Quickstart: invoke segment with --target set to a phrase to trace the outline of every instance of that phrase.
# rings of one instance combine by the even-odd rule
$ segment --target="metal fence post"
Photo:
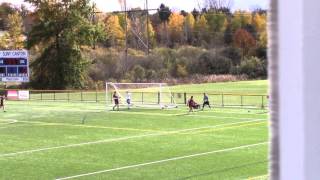
[[[171,97],[171,103],[173,103],[174,92],[173,94],[172,92]]]
[[[243,95],[241,95],[241,107],[243,107]]]
[[[222,107],[224,107],[224,94],[222,92],[221,96],[222,100],[221,98]]]
[[[56,96],[55,91],[53,91],[54,99],[53,98],[54,102],[56,100]]]
[[[96,98],[96,102],[98,102],[98,94],[97,89],[95,94],[96,96],[95,95]]]
[[[83,101],[83,95],[82,90],[80,90],[81,96],[81,101]]]
[[[158,92],[158,104],[160,104],[160,92]]]
[[[144,104],[144,94],[145,93],[141,92],[141,99],[142,97],[141,101],[142,99],[142,104]]]
[[[67,99],[69,103],[70,100],[70,91],[67,91]]]
[[[264,96],[262,94],[261,98],[262,96],[262,101],[261,108],[264,109]]]
[[[184,104],[187,104],[187,95],[185,91],[184,94]]]
[[[40,92],[41,100],[43,100],[42,93],[43,92]]]

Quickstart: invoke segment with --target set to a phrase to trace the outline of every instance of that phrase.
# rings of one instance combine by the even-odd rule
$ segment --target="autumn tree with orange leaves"
[[[236,31],[234,35],[234,42],[235,46],[241,49],[242,51],[242,61],[246,55],[248,55],[249,52],[251,48],[255,47],[256,43],[256,42],[253,36],[248,32],[244,29],[241,28]]]

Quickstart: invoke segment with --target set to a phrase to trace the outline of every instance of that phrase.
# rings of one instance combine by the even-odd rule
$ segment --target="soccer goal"
[[[173,108],[177,107],[175,102],[173,93],[171,93],[169,86],[165,83],[118,83],[106,82],[106,95],[107,109],[114,105],[113,95],[115,92],[119,99],[119,105],[125,107],[129,108],[134,107],[159,108],[163,109],[166,108]],[[128,105],[128,98],[130,102],[130,105]]]

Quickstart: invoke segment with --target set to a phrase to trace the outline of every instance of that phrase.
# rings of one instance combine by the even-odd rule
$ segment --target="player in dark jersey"
[[[5,111],[5,105],[4,104],[5,96],[0,96],[0,108],[4,109],[3,110],[4,113]]]
[[[191,96],[190,99],[189,99],[187,104],[189,108],[189,112],[193,112],[193,109],[199,109],[200,107],[200,105],[196,103],[193,99],[193,96]]]
[[[115,91],[113,94],[114,105],[115,104],[113,107],[113,109],[114,111],[116,106],[118,111],[119,111],[119,98],[120,98]]]
[[[205,92],[203,95],[204,95],[203,98],[203,103],[202,110],[203,110],[205,105],[207,105],[211,110],[211,108],[208,96]]]

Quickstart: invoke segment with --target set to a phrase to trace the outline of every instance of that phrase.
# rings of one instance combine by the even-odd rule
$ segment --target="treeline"
[[[178,12],[170,10],[171,9],[162,3],[156,13],[150,14],[140,8],[132,9],[126,14],[122,12],[102,13],[94,6],[90,5],[90,0],[76,0],[56,2],[25,0],[34,6],[35,10],[31,12],[24,8],[15,8],[6,2],[0,5],[0,18],[0,30],[6,32],[0,38],[0,49],[15,49],[28,48],[31,53],[31,61],[32,82],[27,85],[41,89],[92,88],[98,87],[101,82],[113,81],[149,82],[177,80],[206,82],[211,80],[200,80],[213,75],[230,75],[230,77],[239,76],[247,78],[267,78],[267,57],[266,53],[267,41],[267,32],[266,28],[267,14],[265,10],[243,11],[230,12],[230,7],[224,6],[216,6],[215,0],[203,0],[208,4],[199,10],[195,9],[191,12],[182,11]]]
[[[195,9],[191,12],[174,12],[162,3],[158,12],[154,14],[150,15],[150,21],[145,20],[147,17],[142,9],[133,9],[131,14],[129,12],[126,19],[123,13],[111,13],[100,16],[100,20],[103,21],[107,35],[105,45],[108,47],[120,46],[121,47],[125,46],[126,31],[127,33],[127,40],[129,47],[137,49],[143,47],[142,42],[149,40],[151,47],[168,47],[172,48],[184,45],[190,45],[209,49],[224,46],[233,46],[242,50],[243,56],[247,56],[258,48],[266,48],[267,40],[267,35],[266,26],[267,16],[266,11],[258,9],[252,12],[244,11],[238,11],[232,12],[228,9],[203,9],[199,11]]]
[[[234,77],[238,77],[242,79],[246,79],[267,78],[267,63],[265,59],[261,59],[253,56],[245,58],[241,61],[241,50],[232,47],[226,48],[208,49],[190,46],[181,46],[178,48],[173,49],[169,48],[156,48],[147,56],[144,52],[131,49],[129,49],[127,61],[123,58],[124,54],[113,48],[106,49],[100,48],[94,50],[88,49],[86,54],[90,59],[94,59],[93,63],[90,67],[89,76],[92,81],[87,86],[94,86],[96,82],[101,86],[106,79],[113,82],[164,82],[177,83],[181,82],[186,83],[197,83],[215,81],[217,79],[212,79],[210,75],[235,75],[233,76],[225,76],[227,79],[219,79],[223,81],[238,80]]]

